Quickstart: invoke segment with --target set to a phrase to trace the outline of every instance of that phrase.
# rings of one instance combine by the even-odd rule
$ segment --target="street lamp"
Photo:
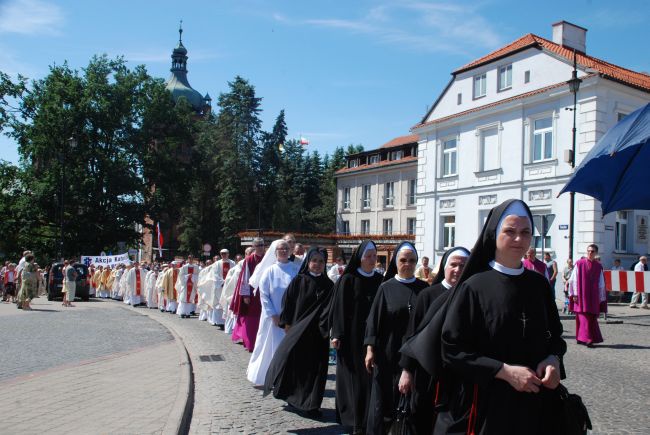
[[[578,78],[577,73],[576,51],[574,49],[573,54],[573,65],[572,78],[567,83],[569,87],[570,91],[573,95],[573,110],[572,147],[570,162],[573,173],[575,167],[576,155],[576,118],[577,94],[582,80]],[[574,235],[575,205],[575,192],[570,192],[570,204],[569,245],[568,258],[573,259]]]
[[[66,145],[67,143],[68,149],[72,149],[76,147],[76,139],[72,136],[66,140],[63,146],[61,156],[61,181],[60,204],[60,244],[59,251],[61,262],[64,258],[64,203],[65,179],[65,173]]]

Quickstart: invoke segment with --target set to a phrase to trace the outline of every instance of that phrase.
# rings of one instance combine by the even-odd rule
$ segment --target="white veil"
[[[252,287],[253,291],[257,291],[258,286],[263,273],[277,261],[276,250],[278,243],[283,242],[282,238],[277,240],[273,241],[260,263],[256,267],[253,274],[249,280],[249,285]]]

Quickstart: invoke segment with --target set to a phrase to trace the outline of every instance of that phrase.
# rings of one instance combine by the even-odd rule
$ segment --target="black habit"
[[[314,276],[306,272],[299,274],[292,280],[283,297],[283,308],[280,317],[280,325],[290,325],[288,332],[276,351],[265,378],[265,396],[272,390],[274,397],[285,401],[297,409],[303,411],[311,411],[320,409],[324,393],[327,375],[329,346],[327,322],[327,309],[331,299],[333,283],[324,273]]]
[[[385,434],[393,419],[394,413],[400,397],[398,383],[401,373],[399,362],[400,355],[399,350],[402,346],[409,322],[410,312],[414,308],[419,292],[428,286],[426,282],[413,278],[413,282],[404,282],[392,277],[380,286],[372,306],[367,322],[365,344],[373,346],[374,354],[374,363],[370,401],[368,408],[367,434]],[[394,265],[400,245],[396,249],[387,272],[387,278],[394,273]]]

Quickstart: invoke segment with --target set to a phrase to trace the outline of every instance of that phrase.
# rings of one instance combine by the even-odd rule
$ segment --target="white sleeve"
[[[576,289],[578,277],[577,271],[577,267],[574,266],[570,277],[568,283],[569,283],[568,290],[569,296],[575,296],[577,295],[577,291]]]

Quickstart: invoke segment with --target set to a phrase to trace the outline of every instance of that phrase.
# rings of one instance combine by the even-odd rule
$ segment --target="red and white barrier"
[[[628,292],[638,292],[636,293],[650,292],[650,272],[620,271],[605,270],[604,273],[605,286],[607,291]]]

